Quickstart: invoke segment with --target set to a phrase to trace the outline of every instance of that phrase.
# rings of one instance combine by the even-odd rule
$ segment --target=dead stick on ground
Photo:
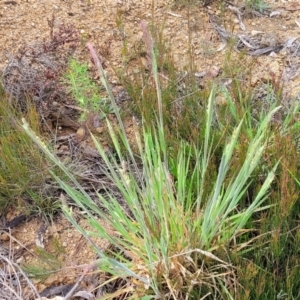
[[[95,267],[103,260],[99,259],[93,262],[85,267],[82,274],[78,280],[72,288],[64,298],[64,300],[68,300],[72,297],[79,285],[87,274],[95,268]]]

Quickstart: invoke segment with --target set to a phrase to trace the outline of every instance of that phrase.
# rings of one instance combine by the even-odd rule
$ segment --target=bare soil
[[[49,36],[49,22],[54,14],[56,28],[63,24],[72,24],[81,31],[81,45],[74,54],[89,63],[90,59],[85,45],[88,41],[92,43],[105,64],[109,79],[113,87],[119,87],[118,78],[113,71],[123,66],[125,40],[127,49],[143,49],[142,33],[140,27],[141,19],[150,24],[155,20],[156,28],[163,28],[164,37],[169,46],[179,69],[185,70],[189,62],[189,49],[188,45],[192,45],[192,51],[197,77],[202,78],[208,75],[215,77],[221,73],[227,58],[226,51],[229,47],[226,43],[226,33],[222,32],[221,27],[231,34],[240,35],[242,48],[252,60],[252,76],[247,83],[254,87],[261,82],[265,82],[274,76],[283,82],[287,99],[296,97],[300,100],[300,52],[297,40],[300,36],[300,5],[297,1],[275,0],[268,0],[269,9],[264,15],[242,7],[244,1],[234,0],[230,2],[214,1],[207,5],[202,5],[200,1],[189,7],[183,6],[175,6],[172,1],[158,0],[129,1],[123,0],[64,0],[18,0],[14,1],[0,1],[0,53],[4,53],[0,62],[1,71],[7,65],[10,53],[15,53],[21,45],[40,42]],[[49,287],[76,282],[83,269],[77,267],[95,260],[95,254],[82,235],[73,228],[61,214],[54,218],[52,223],[47,225],[41,218],[33,218],[12,229],[11,234],[15,239],[12,244],[19,263],[39,263],[36,252],[37,247],[43,247],[47,252],[56,254],[61,272],[51,274],[45,279],[35,279],[34,282],[39,292]],[[81,125],[74,119],[75,126],[70,126],[62,121],[63,129],[62,135],[69,133],[77,133],[79,143],[84,142]],[[258,55],[253,55],[253,43],[247,38],[251,38],[260,46],[256,49],[274,49]],[[138,58],[133,56],[130,62],[129,76],[135,70]],[[10,238],[8,234],[3,233],[0,238],[0,243],[8,245]],[[5,217],[8,222],[18,215],[18,211],[8,212]],[[109,246],[105,241],[94,241],[105,251]],[[128,131],[132,131],[130,124],[127,125]],[[238,57],[238,53],[234,51],[233,56]]]

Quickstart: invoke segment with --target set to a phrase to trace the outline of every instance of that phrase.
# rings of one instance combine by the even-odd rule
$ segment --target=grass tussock
[[[299,237],[297,228],[299,179],[297,160],[299,146],[297,133],[299,126],[298,116],[299,105],[277,106],[282,102],[280,90],[270,80],[265,97],[257,105],[252,89],[242,85],[244,76],[249,76],[248,69],[230,59],[223,73],[234,72],[232,84],[228,87],[215,83],[207,90],[198,88],[190,76],[185,77],[188,84],[183,92],[179,88],[178,74],[168,56],[160,55],[160,62],[156,59],[159,51],[146,26],[142,24],[149,70],[141,73],[140,80],[123,77],[123,82],[133,100],[142,125],[136,132],[135,141],[137,149],[133,150],[125,130],[119,111],[99,60],[92,46],[88,46],[110,100],[118,121],[118,127],[107,119],[107,126],[115,155],[108,153],[96,137],[92,137],[96,147],[106,166],[105,175],[114,182],[126,203],[126,210],[110,190],[98,195],[99,200],[105,208],[105,214],[96,204],[76,180],[72,173],[42,144],[24,120],[23,128],[53,162],[57,164],[74,184],[70,186],[63,180],[53,174],[61,186],[83,211],[99,236],[111,242],[116,251],[104,253],[94,245],[99,257],[100,269],[117,277],[129,277],[134,287],[130,291],[131,298],[148,299],[297,299],[299,291],[297,276]],[[67,217],[90,242],[92,234],[83,230],[76,222],[70,208],[64,203],[64,211]],[[111,236],[97,221],[95,215],[105,219],[118,234]],[[219,96],[226,100],[221,105],[215,99]],[[128,295],[127,287],[123,293]],[[118,295],[123,292],[121,286]]]

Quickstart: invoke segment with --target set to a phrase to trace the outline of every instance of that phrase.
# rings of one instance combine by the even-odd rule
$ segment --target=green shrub
[[[48,173],[48,167],[43,155],[31,141],[18,123],[21,118],[22,113],[12,106],[10,100],[1,91],[0,112],[0,199],[0,211],[7,205],[26,204],[21,200],[22,196],[29,197],[29,193],[44,189],[42,188]],[[39,117],[34,107],[28,99],[28,109],[26,113],[26,117],[35,131],[39,132]]]

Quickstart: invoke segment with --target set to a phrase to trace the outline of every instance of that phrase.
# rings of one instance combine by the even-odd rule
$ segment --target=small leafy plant
[[[64,82],[67,86],[67,90],[71,95],[77,102],[80,107],[84,111],[80,119],[84,121],[89,113],[99,113],[103,117],[108,113],[112,113],[112,108],[108,102],[107,98],[101,97],[101,90],[97,84],[91,79],[88,72],[89,68],[87,64],[78,62],[76,59],[72,58],[69,62],[68,68],[64,75]]]
[[[44,280],[50,275],[57,272],[63,267],[63,262],[59,259],[57,258],[60,253],[51,253],[44,249],[39,247],[36,247],[34,251],[38,261],[36,264],[32,264],[24,263],[22,266],[23,271],[30,277],[42,280]]]
[[[257,11],[262,14],[270,9],[270,4],[263,0],[246,0],[246,6],[252,9]]]

